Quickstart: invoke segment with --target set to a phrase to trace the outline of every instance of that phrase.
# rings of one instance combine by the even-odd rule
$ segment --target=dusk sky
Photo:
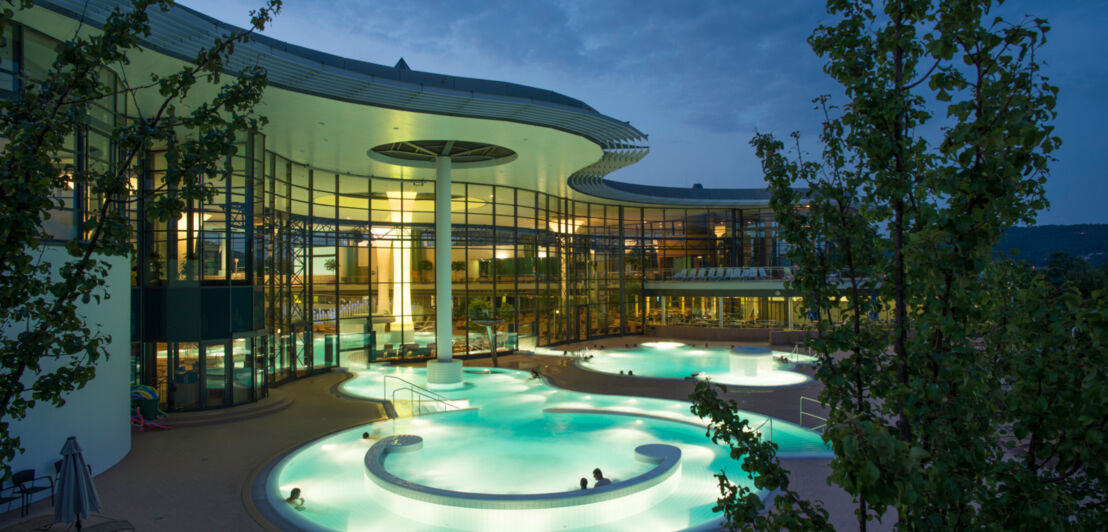
[[[413,70],[512,82],[552,90],[581,100],[606,115],[629,122],[649,135],[650,154],[639,163],[609,175],[610,179],[643,184],[732,188],[764,188],[749,140],[757,130],[784,137],[798,129],[806,141],[803,149],[814,153],[821,114],[813,110],[812,98],[828,93],[841,103],[841,91],[821,70],[823,62],[809,49],[805,39],[820,22],[831,22],[821,2],[751,0],[710,2],[594,1],[515,1],[371,2],[347,0],[286,0],[283,11],[265,35],[325,52],[391,66],[402,56]],[[1050,20],[1048,44],[1037,53],[1047,62],[1044,72],[1060,89],[1055,133],[1063,138],[1046,187],[1051,208],[1039,214],[1039,224],[1108,223],[1107,173],[1097,154],[1108,150],[1108,134],[1103,123],[1108,117],[1108,4],[1100,0],[1023,1],[1006,3],[997,13],[1018,21],[1027,13]],[[188,0],[181,3],[231,24],[246,26],[248,11],[260,3],[255,0]]]

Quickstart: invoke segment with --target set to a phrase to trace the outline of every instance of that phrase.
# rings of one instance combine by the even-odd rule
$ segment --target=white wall
[[[58,408],[42,403],[29,411],[26,418],[12,423],[12,432],[20,437],[25,452],[11,461],[12,472],[34,467],[37,476],[46,475],[53,476],[53,462],[61,458],[59,453],[68,436],[76,436],[87,463],[91,466],[94,475],[98,475],[117,463],[129,452],[131,445],[131,431],[129,418],[130,310],[131,299],[130,261],[122,257],[108,258],[111,265],[108,281],[109,299],[85,305],[82,311],[92,329],[111,336],[107,349],[110,356],[96,365],[96,376],[83,388],[67,395],[65,406]],[[58,261],[68,256],[62,247],[51,247],[43,257],[48,261]],[[29,386],[31,378],[23,381]]]

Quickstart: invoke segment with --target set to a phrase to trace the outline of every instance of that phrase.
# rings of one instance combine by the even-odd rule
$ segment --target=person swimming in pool
[[[304,510],[304,500],[301,494],[301,488],[292,488],[290,495],[286,500],[286,502],[293,506],[297,510]]]
[[[584,490],[588,488],[588,482],[587,478],[583,477],[580,480],[580,487],[583,491]]]
[[[593,472],[593,476],[595,480],[594,488],[610,485],[612,483],[610,479],[604,477],[602,472],[600,468],[595,468]]]

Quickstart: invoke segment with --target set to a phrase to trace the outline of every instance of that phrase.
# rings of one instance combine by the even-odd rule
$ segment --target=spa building
[[[241,139],[211,202],[188,203],[182,218],[163,224],[144,219],[142,198],[161,188],[166,162],[158,146],[152,146],[135,181],[131,212],[135,259],[118,263],[111,279],[115,304],[122,305],[112,364],[126,364],[126,380],[156,387],[165,410],[179,411],[227,407],[263,398],[270,387],[313,373],[380,360],[415,358],[441,361],[491,350],[523,350],[622,334],[758,340],[802,325],[782,284],[789,271],[765,190],[678,188],[634,184],[634,166],[649,153],[648,135],[620,117],[608,117],[580,100],[540,88],[412,70],[403,59],[391,66],[355,61],[258,36],[236,50],[228,72],[259,64],[268,71],[269,86],[257,111],[270,119],[265,128]],[[96,31],[117,4],[110,0],[49,0],[19,14],[4,31],[8,45],[0,49],[0,96],[10,98],[51,67],[56,42],[72,33],[83,16],[86,31]],[[110,84],[174,71],[230,26],[182,6],[167,12],[150,9],[152,34],[125,67],[103,74]],[[154,102],[153,96],[100,100],[62,158],[80,168],[113,165],[112,128]],[[78,188],[58,191],[66,204],[46,224],[57,241],[82,238],[80,226],[99,199]],[[212,96],[211,87],[193,91],[196,103]]]

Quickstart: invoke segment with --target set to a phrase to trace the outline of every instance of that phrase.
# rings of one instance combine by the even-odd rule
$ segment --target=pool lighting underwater
[[[443,394],[453,401],[468,400],[469,409],[446,408],[435,414],[384,421],[343,430],[308,443],[279,460],[265,480],[265,499],[290,525],[306,530],[613,530],[617,531],[678,530],[713,523],[721,517],[710,510],[719,494],[714,474],[725,469],[736,479],[746,481],[725,447],[712,444],[705,435],[705,423],[690,413],[686,402],[580,393],[555,388],[523,371],[500,370],[488,373],[466,373],[466,387]],[[410,372],[382,366],[361,372],[341,387],[342,393],[365,398],[389,397],[406,384],[396,376],[423,387],[423,371]],[[782,457],[831,456],[819,435],[776,419],[772,431]],[[300,512],[283,501],[293,487],[300,488],[307,504]],[[641,449],[669,449],[678,454],[670,462],[639,453]],[[599,467],[615,487],[592,488],[592,470]],[[747,412],[754,427],[767,423],[768,417]],[[366,441],[360,436],[367,430],[380,437]],[[578,480],[587,477],[590,488],[581,491]],[[382,453],[381,446],[397,448]]]

